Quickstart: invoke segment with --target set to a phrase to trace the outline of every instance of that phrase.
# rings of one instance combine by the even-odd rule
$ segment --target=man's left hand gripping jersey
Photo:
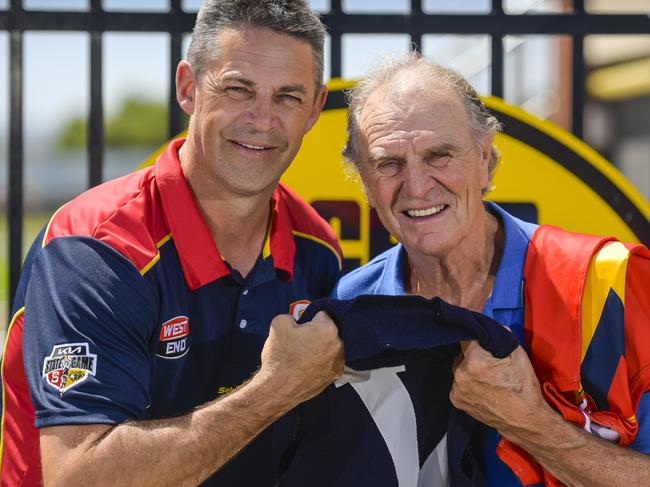
[[[438,298],[429,300],[416,296],[389,296],[373,295],[342,301],[331,299],[317,300],[301,316],[301,322],[309,321],[320,310],[326,310],[337,324],[345,347],[346,372],[334,386],[296,410],[294,440],[286,457],[280,484],[284,486],[401,486],[436,485],[450,477],[453,486],[484,484],[478,464],[468,473],[463,468],[474,459],[468,448],[475,424],[473,420],[450,405],[449,396],[452,380],[452,363],[459,353],[461,340],[478,340],[483,347],[499,358],[507,357],[517,348],[518,342],[506,328],[486,316],[447,304]]]

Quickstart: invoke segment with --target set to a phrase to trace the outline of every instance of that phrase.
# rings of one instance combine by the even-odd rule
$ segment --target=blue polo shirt
[[[517,339],[526,348],[524,337],[523,280],[523,270],[526,253],[531,236],[537,226],[514,217],[492,202],[485,202],[486,207],[503,222],[505,236],[504,247],[492,292],[482,312],[510,328]],[[361,294],[375,294],[398,295],[405,294],[402,266],[405,248],[399,243],[367,264],[343,277],[336,286],[334,296],[340,299],[348,299]],[[485,454],[488,484],[495,487],[521,486],[520,482],[510,470],[496,455],[495,451],[499,438],[497,431],[488,428],[485,441]],[[650,393],[646,393],[642,398],[637,411],[640,429],[632,448],[645,453],[650,453]]]
[[[3,471],[12,471],[14,464],[37,462],[38,443],[34,428],[75,424],[115,424],[127,421],[177,416],[231,391],[255,373],[272,318],[279,314],[298,314],[312,299],[329,295],[340,270],[341,254],[333,232],[312,208],[281,184],[271,197],[271,223],[264,249],[246,280],[223,260],[198,209],[180,167],[177,152],[184,140],[174,141],[152,167],[94,188],[59,209],[32,247],[22,273],[9,339],[9,352],[3,363],[4,424],[17,423],[20,427],[4,429]],[[270,454],[272,447],[270,435],[262,434],[240,455],[207,484],[270,485],[274,472]]]

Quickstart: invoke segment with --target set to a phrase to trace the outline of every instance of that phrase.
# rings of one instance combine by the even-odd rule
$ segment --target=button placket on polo
[[[277,279],[277,273],[273,263],[272,257],[264,259],[260,258],[257,262],[248,278],[244,281],[240,282],[241,288],[233,322],[235,333],[254,333],[254,330],[260,325],[255,318],[260,316],[261,311],[260,306],[266,306],[258,301],[262,296],[254,291],[255,289]]]
[[[251,292],[252,284],[251,282],[246,282],[240,292],[235,318],[235,326],[236,330],[244,330],[248,328],[253,324],[254,308],[254,304],[251,298],[253,293]]]

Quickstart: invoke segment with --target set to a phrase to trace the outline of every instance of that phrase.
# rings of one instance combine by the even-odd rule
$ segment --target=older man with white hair
[[[650,271],[650,251],[641,245],[625,245],[615,240],[568,233],[553,227],[524,222],[484,199],[500,156],[492,142],[500,125],[467,81],[459,74],[413,53],[403,58],[387,61],[365,78],[350,92],[349,138],[343,154],[358,170],[369,202],[385,226],[400,243],[341,280],[334,295],[343,300],[362,294],[439,296],[450,303],[484,313],[510,328],[521,344],[507,359],[496,359],[474,341],[466,342],[457,363],[450,397],[453,405],[489,426],[484,445],[488,485],[501,486],[539,483],[595,486],[648,485],[650,475],[650,375],[650,296],[646,290]],[[407,364],[397,381],[378,373],[368,387],[384,391],[374,401],[379,409],[394,388],[428,388],[427,377]],[[387,441],[415,442],[421,439],[402,436]],[[423,418],[428,411],[415,410]]]

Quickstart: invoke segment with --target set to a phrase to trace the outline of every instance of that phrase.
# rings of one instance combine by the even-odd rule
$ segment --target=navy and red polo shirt
[[[272,220],[264,251],[246,280],[223,260],[196,205],[176,155],[184,140],[173,141],[153,166],[93,188],[60,208],[33,245],[26,259],[15,302],[2,365],[2,468],[0,482],[4,485],[34,485],[40,483],[38,427],[77,424],[107,424],[180,415],[231,390],[249,378],[260,364],[260,354],[272,318],[282,313],[298,314],[312,299],[330,294],[341,267],[341,251],[331,228],[311,208],[281,183],[272,195]],[[207,483],[254,485],[263,477],[272,438],[264,433],[238,457]],[[247,476],[254,473],[256,482],[248,483]]]

